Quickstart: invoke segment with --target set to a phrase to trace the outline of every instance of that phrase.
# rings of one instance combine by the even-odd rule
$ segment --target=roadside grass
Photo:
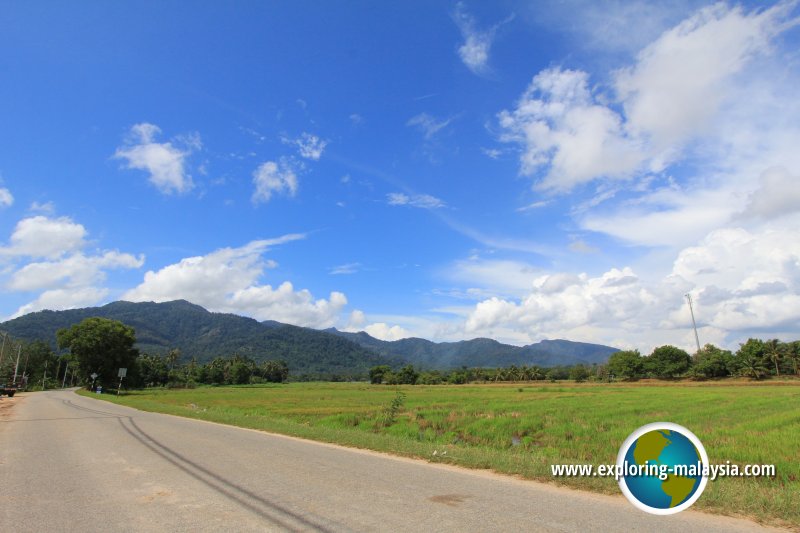
[[[775,478],[720,478],[710,483],[694,508],[728,515],[749,517],[768,524],[800,527],[800,381],[781,383],[723,382],[719,383],[545,384],[531,383],[443,386],[378,386],[359,383],[308,383],[231,387],[209,387],[187,390],[150,390],[130,392],[122,396],[102,395],[102,399],[145,410],[172,414],[474,468],[481,468],[575,488],[619,495],[618,483],[612,478],[553,478],[550,464],[614,464],[620,445],[633,430],[647,423],[662,421],[674,422],[692,430],[704,444],[712,464],[775,464]]]

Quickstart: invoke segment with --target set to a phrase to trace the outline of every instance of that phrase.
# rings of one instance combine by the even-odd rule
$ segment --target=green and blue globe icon
[[[657,422],[640,427],[627,438],[620,449],[616,463],[623,473],[619,480],[620,488],[630,502],[639,509],[654,514],[662,515],[673,514],[687,509],[701,496],[709,478],[703,474],[709,463],[705,449],[699,439],[689,430],[679,425],[666,422]]]

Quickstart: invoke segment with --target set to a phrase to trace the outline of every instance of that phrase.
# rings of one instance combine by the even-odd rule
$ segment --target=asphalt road
[[[652,516],[632,508],[623,497],[601,496],[493,474],[417,461],[204,422],[144,412],[78,396],[69,390],[22,394],[0,402],[0,528],[17,532],[88,531],[415,531],[666,531],[741,532],[761,529],[755,523],[688,511],[668,517]]]

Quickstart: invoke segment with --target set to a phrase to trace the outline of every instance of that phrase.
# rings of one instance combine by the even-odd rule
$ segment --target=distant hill
[[[538,365],[544,367],[563,365],[604,363],[616,349],[606,346],[560,340],[548,340],[522,347],[503,344],[492,339],[480,338],[467,341],[436,343],[418,337],[389,342],[374,338],[364,332],[354,333],[342,332],[333,328],[323,331],[289,325],[274,321],[261,322],[234,314],[212,313],[202,307],[183,300],[162,303],[118,301],[99,307],[59,311],[42,311],[29,314],[0,324],[0,328],[21,339],[46,341],[55,346],[55,332],[93,316],[116,319],[135,328],[139,349],[144,352],[162,353],[176,347],[182,351],[182,361],[194,356],[201,364],[217,356],[243,355],[258,361],[273,359],[286,359],[293,375],[309,374],[322,376],[363,374],[373,366],[384,364],[396,367],[409,363],[424,369],[446,369],[462,367],[495,367],[515,365]]]
[[[341,336],[372,350],[384,356],[401,358],[423,368],[457,368],[462,366],[473,367],[494,367],[516,365],[535,365],[546,367],[564,365],[605,363],[610,355],[619,349],[602,345],[561,340],[548,340],[522,347],[504,344],[492,339],[480,338],[467,341],[436,343],[421,338],[409,338],[396,341],[383,341],[374,338],[364,332],[355,333],[343,332],[332,328],[325,331]]]
[[[402,362],[395,358],[382,356],[347,339],[321,331],[273,322],[264,325],[253,319],[231,314],[212,313],[199,306],[182,300],[162,303],[135,303],[120,301],[99,307],[60,311],[42,311],[26,315],[0,324],[0,328],[18,338],[32,340],[40,339],[55,345],[55,333],[58,329],[68,327],[88,317],[97,316],[121,321],[135,328],[139,349],[144,352],[159,353],[175,348],[181,349],[183,361],[194,356],[201,364],[217,356],[244,355],[259,361],[274,359],[285,359],[294,375],[306,373],[316,375],[364,373],[373,366],[381,364],[396,366]]]

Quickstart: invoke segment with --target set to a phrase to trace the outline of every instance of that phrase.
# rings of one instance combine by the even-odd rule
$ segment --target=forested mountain
[[[143,352],[162,353],[176,347],[182,351],[182,359],[195,357],[201,364],[217,356],[243,355],[258,361],[281,359],[285,360],[293,374],[339,374],[362,373],[373,366],[382,364],[397,365],[402,361],[381,356],[351,341],[325,332],[278,323],[263,324],[253,319],[231,314],[212,313],[199,306],[182,300],[162,303],[135,303],[119,301],[101,307],[59,311],[43,311],[29,314],[0,324],[1,329],[20,339],[35,340],[40,339],[55,345],[55,332],[91,316],[97,316],[121,321],[135,328],[138,348]]]
[[[610,355],[619,350],[607,346],[563,340],[547,340],[521,347],[504,344],[492,339],[480,338],[467,341],[435,343],[421,338],[409,338],[396,341],[383,341],[373,338],[364,332],[354,333],[342,332],[332,328],[327,331],[348,339],[387,357],[398,357],[420,367],[436,369],[457,368],[462,366],[473,367],[504,367],[514,365],[536,365],[544,367],[564,365],[604,363]]]
[[[545,341],[522,347],[503,344],[491,339],[482,338],[458,342],[435,343],[424,339],[410,338],[391,342],[378,340],[365,333],[348,333],[332,329],[321,331],[269,321],[262,322],[232,314],[212,313],[199,306],[183,300],[162,303],[135,303],[120,301],[100,307],[60,311],[42,311],[26,315],[0,324],[0,328],[21,339],[45,341],[55,346],[55,331],[75,324],[88,317],[97,316],[121,321],[135,328],[138,348],[143,352],[162,353],[174,348],[180,349],[184,360],[195,357],[200,364],[218,356],[242,355],[258,361],[284,359],[294,375],[308,374],[321,375],[363,373],[373,366],[387,364],[394,367],[409,363],[424,369],[445,369],[462,367],[504,367],[512,365],[536,365],[545,366],[603,363],[616,349],[605,346],[559,340]]]

